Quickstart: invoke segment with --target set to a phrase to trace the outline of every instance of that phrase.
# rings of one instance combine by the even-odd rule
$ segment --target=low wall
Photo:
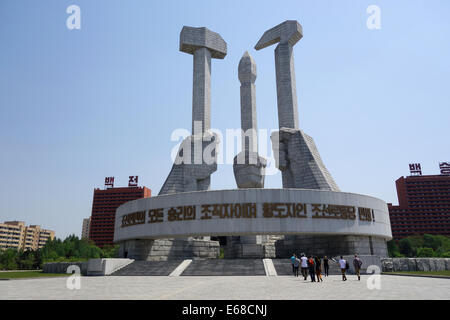
[[[69,266],[75,265],[79,267],[82,275],[87,275],[87,262],[56,262],[54,263],[45,263],[43,267],[43,273],[66,273]]]
[[[90,259],[86,262],[66,262],[48,263],[44,264],[43,269],[43,273],[67,273],[67,269],[71,266],[78,266],[82,275],[95,276],[95,275],[102,276],[109,275],[134,261],[133,259]]]
[[[87,276],[102,276],[109,275],[135,261],[132,259],[118,259],[112,258],[110,259],[89,259],[87,267]]]
[[[382,270],[384,272],[409,271],[439,271],[450,270],[450,258],[381,258]]]

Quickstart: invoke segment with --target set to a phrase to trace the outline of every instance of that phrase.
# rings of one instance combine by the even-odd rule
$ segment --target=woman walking
[[[315,259],[315,270],[317,278],[317,282],[319,282],[323,281],[321,274],[321,260],[320,258],[316,256]]]
[[[311,282],[316,282],[315,277],[315,262],[312,256],[309,256],[308,261],[308,265],[309,273],[311,278]]]

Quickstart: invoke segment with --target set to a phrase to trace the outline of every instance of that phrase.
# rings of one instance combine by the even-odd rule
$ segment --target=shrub
[[[422,248],[418,248],[417,253],[417,257],[434,257],[434,250],[432,248],[424,247]]]
[[[410,238],[404,238],[399,241],[399,252],[408,257],[413,257],[415,252],[414,253],[412,242]]]

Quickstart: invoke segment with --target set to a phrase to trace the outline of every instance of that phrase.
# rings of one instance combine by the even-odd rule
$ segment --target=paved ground
[[[264,276],[240,276],[180,277],[81,277],[81,289],[68,290],[66,284],[67,278],[36,279],[0,281],[0,299],[151,299],[202,299],[209,300],[220,299],[231,300],[246,299],[250,300],[291,299],[297,300],[324,299],[450,299],[450,280],[446,279],[425,278],[383,275],[380,277],[381,289],[368,290],[367,285],[368,276],[363,276],[360,282],[356,280],[354,276],[350,276],[348,281],[342,282],[339,276],[330,276],[321,283],[313,283],[289,276],[268,277]]]

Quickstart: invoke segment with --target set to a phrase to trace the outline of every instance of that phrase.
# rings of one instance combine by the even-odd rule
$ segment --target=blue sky
[[[247,49],[257,62],[258,76],[256,83],[258,126],[264,130],[278,127],[273,46],[260,51],[252,49],[264,31],[288,19],[298,20],[303,25],[304,37],[295,47],[295,58],[300,127],[314,138],[325,164],[342,190],[376,196],[388,202],[397,203],[394,180],[408,173],[408,163],[421,162],[424,174],[438,174],[438,161],[450,161],[450,58],[450,2],[446,0],[412,1],[349,0],[295,1],[149,1],[59,0],[37,1],[1,0],[0,8],[0,220],[21,220],[55,230],[58,237],[81,232],[82,219],[90,216],[93,188],[103,187],[104,176],[115,176],[117,186],[126,186],[129,175],[139,175],[140,182],[157,194],[171,168],[170,152],[176,143],[170,140],[171,132],[178,128],[190,129],[192,106],[192,56],[178,51],[179,34],[183,25],[208,28],[221,34],[228,45],[228,56],[223,60],[212,60],[212,127],[222,130],[240,128],[239,82],[237,78],[237,66],[242,55]],[[212,177],[212,189],[236,188],[231,165],[221,165]],[[66,8],[73,3],[81,8],[81,30],[68,30]],[[381,8],[381,30],[368,30],[366,8],[373,3]],[[266,177],[266,187],[281,188],[281,175]]]

